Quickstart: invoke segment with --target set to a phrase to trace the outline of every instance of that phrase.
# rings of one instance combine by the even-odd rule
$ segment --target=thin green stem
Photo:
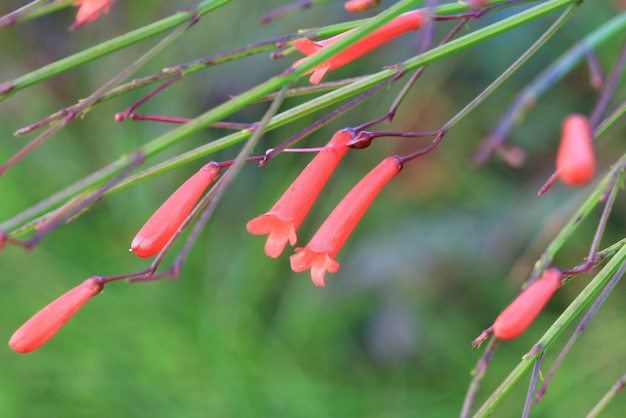
[[[607,257],[619,246],[619,249],[605,266],[570,305],[537,343],[534,347],[541,347],[531,351],[524,359],[509,375],[492,394],[476,413],[475,416],[480,417],[488,415],[512,386],[531,365],[534,359],[549,347],[565,328],[586,305],[597,295],[612,276],[626,260],[626,246],[623,239],[617,244],[598,254]],[[551,262],[552,257],[581,221],[597,203],[600,196],[608,183],[614,176],[616,171],[621,171],[624,163],[626,163],[626,155],[624,155],[616,165],[604,178],[588,199],[561,230],[538,261],[531,277],[539,271],[543,271]]]
[[[80,65],[129,46],[174,28],[193,18],[193,16],[201,16],[231,1],[229,0],[206,0],[192,8],[179,12],[174,15],[92,47],[43,67],[10,81],[0,84],[0,102],[16,92]]]
[[[7,170],[59,130],[67,123],[81,114],[100,98],[105,92],[125,78],[130,75],[158,53],[182,34],[192,25],[197,21],[194,15],[189,21],[181,25],[173,31],[133,63],[106,83],[85,99],[81,101],[73,111],[64,116],[62,120],[54,124],[16,153],[0,166],[0,176]]]
[[[553,36],[556,32],[567,20],[571,15],[577,6],[577,4],[571,4],[559,17],[544,34],[509,67],[475,98],[451,119],[445,125],[444,130],[448,130],[464,117],[468,115],[473,109],[481,103],[507,79],[516,71]]]

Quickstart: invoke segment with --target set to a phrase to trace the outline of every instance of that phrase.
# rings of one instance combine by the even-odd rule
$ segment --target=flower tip
[[[42,345],[40,344],[35,347],[26,339],[24,337],[23,333],[19,333],[19,329],[11,337],[8,344],[10,348],[14,351],[18,353],[23,354],[30,352]]]
[[[162,246],[156,245],[151,241],[144,237],[138,234],[132,241],[130,247],[129,251],[131,251],[137,256],[143,258],[148,258],[153,256],[157,254]]]
[[[557,156],[556,165],[556,171],[561,181],[566,185],[574,187],[584,185],[592,179],[595,172],[595,160],[592,143],[593,139],[589,122],[586,116],[578,114],[573,114],[566,117],[562,123],[562,133]]]
[[[330,67],[330,64],[326,64],[328,65],[319,66],[314,69],[313,73],[309,79],[310,83],[316,85],[320,83],[325,74],[329,71]]]

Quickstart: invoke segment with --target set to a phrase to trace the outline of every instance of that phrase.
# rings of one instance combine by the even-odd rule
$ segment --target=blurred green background
[[[325,288],[314,287],[307,273],[295,274],[289,269],[288,250],[276,261],[263,255],[264,238],[248,235],[244,226],[249,219],[267,210],[312,156],[305,154],[283,154],[261,169],[250,163],[236,180],[185,263],[179,279],[137,284],[113,283],[89,303],[43,348],[25,356],[0,348],[0,417],[457,417],[480,350],[471,350],[470,343],[513,297],[548,241],[592,188],[573,190],[558,184],[540,200],[535,193],[552,171],[561,118],[570,112],[589,113],[598,95],[588,84],[588,69],[582,64],[545,95],[510,136],[510,142],[527,150],[527,163],[515,170],[495,158],[481,168],[470,165],[469,156],[492,128],[516,93],[574,42],[616,14],[615,2],[585,2],[557,35],[510,80],[450,133],[435,151],[409,165],[381,193],[338,256],[340,271],[327,275]],[[58,295],[91,275],[117,275],[146,268],[148,262],[127,252],[134,233],[167,195],[204,163],[200,160],[105,199],[73,222],[54,231],[30,252],[7,245],[0,255],[0,337],[6,341],[23,321]],[[115,123],[112,117],[148,92],[147,88],[106,103],[71,123],[0,178],[0,223],[172,127],[150,122]],[[389,130],[433,130],[441,126],[517,58],[556,18],[556,13],[433,64],[406,100]],[[76,11],[68,9],[0,31],[0,83],[195,4],[189,1],[118,0],[107,14],[76,32],[67,32]],[[626,370],[624,287],[619,285],[568,355],[542,402],[533,407],[532,417],[580,416],[588,411]],[[299,29],[353,19],[338,0],[293,14],[263,27],[256,18],[285,1],[250,2],[238,0],[206,16],[186,34],[134,75],[148,75],[168,66],[291,33]],[[35,135],[14,139],[12,132],[90,94],[157,42],[154,38],[82,66],[20,92],[0,104],[0,157],[3,162]],[[190,75],[138,109],[142,113],[192,117],[276,74],[294,62],[291,56],[276,61],[264,54]],[[422,147],[425,141],[388,139],[346,157],[298,233],[302,245],[347,190],[379,160],[394,153],[408,153]],[[581,275],[560,290],[531,328],[516,341],[503,343],[494,356],[476,402],[480,405],[589,280]],[[417,37],[408,35],[342,69],[329,73],[328,80],[376,70],[415,54]],[[306,146],[322,146],[336,129],[360,124],[384,113],[402,84],[398,83],[301,143]],[[555,265],[567,269],[585,257],[600,213],[599,208],[558,256]],[[598,142],[598,179],[624,150],[625,118],[621,119]],[[146,162],[146,167],[225,134],[213,128],[189,138]],[[265,135],[257,153],[274,146],[324,115],[325,111]],[[529,379],[526,375],[497,409],[494,416],[519,416]],[[626,224],[625,197],[619,196],[602,246],[623,238]],[[611,67],[625,38],[621,35],[596,51],[605,70]],[[626,394],[619,393],[603,416],[620,417],[626,413]],[[248,122],[258,119],[266,107],[254,106],[235,115],[232,120]],[[517,10],[512,9],[469,24],[471,29],[492,22]],[[546,354],[544,374],[568,335]],[[19,0],[2,1],[0,15],[23,5]],[[626,85],[620,82],[611,109],[626,97]],[[236,148],[211,157],[220,161],[234,157]],[[286,106],[301,102],[303,98],[286,101]],[[439,24],[438,35],[450,26]]]

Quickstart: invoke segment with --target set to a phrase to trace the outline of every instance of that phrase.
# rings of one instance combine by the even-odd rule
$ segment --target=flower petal
[[[273,258],[277,258],[282,252],[288,241],[292,246],[296,244],[297,239],[293,222],[280,220],[276,215],[268,213],[259,216],[249,221],[246,225],[247,231],[254,235],[259,235],[268,234],[264,248],[265,254]]]
[[[297,248],[295,253],[290,258],[291,267],[294,272],[301,272],[310,269],[313,283],[317,286],[323,287],[325,285],[324,280],[326,271],[333,273],[339,269],[340,264],[329,256],[328,252],[323,252],[319,253],[311,251],[306,248]]]

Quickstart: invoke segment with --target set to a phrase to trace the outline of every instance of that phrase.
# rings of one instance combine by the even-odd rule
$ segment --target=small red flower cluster
[[[307,245],[295,249],[295,253],[290,258],[292,271],[300,272],[310,269],[313,282],[318,286],[324,286],[325,271],[336,272],[340,265],[334,258],[341,248],[369,206],[385,184],[399,172],[402,166],[399,157],[389,157],[382,161],[361,180],[353,188],[341,201],[324,222]],[[307,166],[291,185],[270,211],[251,220],[247,225],[248,232],[256,235],[269,234],[265,246],[265,253],[269,256],[275,258],[281,254],[287,242],[294,246],[297,240],[296,231],[304,219],[318,194],[347,150],[349,142],[352,138],[352,131],[342,130],[336,133],[327,145]]]

